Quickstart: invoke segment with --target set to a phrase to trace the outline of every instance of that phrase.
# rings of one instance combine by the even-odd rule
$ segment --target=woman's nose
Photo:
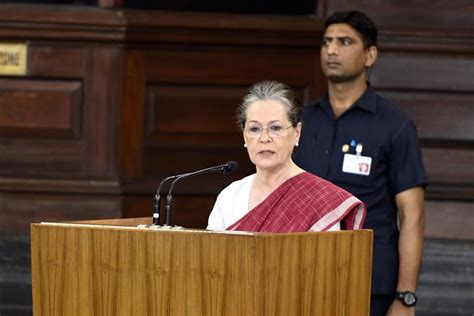
[[[268,127],[266,128],[262,128],[261,134],[260,137],[260,141],[267,141],[271,138],[270,135],[269,129]]]

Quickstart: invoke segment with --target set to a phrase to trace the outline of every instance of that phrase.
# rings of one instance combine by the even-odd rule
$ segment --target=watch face
[[[403,299],[406,305],[410,306],[415,304],[416,302],[416,296],[412,293],[406,292]]]

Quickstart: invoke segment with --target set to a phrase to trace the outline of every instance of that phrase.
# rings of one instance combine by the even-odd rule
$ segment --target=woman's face
[[[284,167],[291,162],[291,156],[295,145],[299,140],[301,128],[301,122],[296,127],[292,127],[285,106],[279,102],[274,100],[261,100],[250,104],[246,113],[246,121],[243,132],[244,139],[250,159],[256,166],[257,170],[270,170]]]

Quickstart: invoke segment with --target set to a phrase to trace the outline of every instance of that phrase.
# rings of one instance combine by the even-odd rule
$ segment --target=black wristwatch
[[[416,305],[417,301],[417,297],[415,293],[408,291],[404,292],[396,292],[396,299],[400,300],[405,306],[412,307]]]

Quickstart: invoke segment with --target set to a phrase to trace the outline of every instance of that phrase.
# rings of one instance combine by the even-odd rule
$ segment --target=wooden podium
[[[209,232],[204,230],[174,229],[156,229],[136,226],[151,222],[151,218],[139,219],[105,220],[83,222],[31,224],[33,310],[35,315],[253,315],[316,315],[320,316],[355,315],[369,315],[372,250],[372,231],[368,230],[315,233],[290,233],[286,234]]]

